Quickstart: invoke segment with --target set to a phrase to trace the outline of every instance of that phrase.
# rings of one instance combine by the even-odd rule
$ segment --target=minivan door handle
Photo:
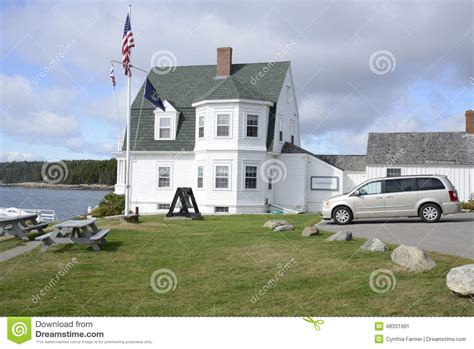
[[[393,195],[390,195],[388,196],[385,197],[389,199],[393,198]]]
[[[383,196],[377,196],[376,199],[383,199]]]

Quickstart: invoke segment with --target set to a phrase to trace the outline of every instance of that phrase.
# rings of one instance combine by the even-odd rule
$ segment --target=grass
[[[16,247],[24,245],[26,241],[20,240],[22,239],[12,238],[8,238],[10,239],[5,239],[0,242],[0,252],[2,252],[13,248]]]
[[[474,308],[469,299],[454,296],[445,285],[445,277],[450,268],[473,262],[466,259],[434,253],[430,253],[437,263],[435,270],[419,273],[413,273],[401,270],[390,261],[390,253],[369,253],[358,250],[365,240],[357,239],[347,242],[325,242],[329,233],[310,238],[301,238],[302,229],[317,222],[319,216],[308,214],[281,217],[295,225],[295,231],[280,233],[261,228],[266,219],[276,217],[271,215],[208,216],[202,221],[164,221],[162,216],[142,217],[142,223],[135,225],[112,220],[100,221],[101,226],[111,228],[107,245],[98,254],[85,246],[57,246],[42,254],[37,250],[0,264],[0,315],[71,316],[302,316],[310,315],[329,316],[474,316]],[[387,293],[379,294],[370,290],[369,275],[378,268],[392,269],[396,277],[396,288]],[[150,285],[150,276],[158,268],[169,268],[177,277],[176,290],[163,294],[154,293]],[[75,257],[78,262],[55,283],[57,272]],[[286,270],[275,282],[275,274],[286,266]],[[45,291],[37,302],[32,300],[41,290]]]

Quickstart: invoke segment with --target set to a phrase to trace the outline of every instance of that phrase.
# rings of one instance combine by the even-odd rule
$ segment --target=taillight
[[[450,201],[458,201],[458,198],[457,193],[454,189],[454,191],[449,191]]]

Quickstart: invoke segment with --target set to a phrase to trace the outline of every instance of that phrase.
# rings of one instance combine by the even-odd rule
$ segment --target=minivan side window
[[[421,191],[432,190],[438,190],[445,189],[445,187],[442,182],[438,179],[437,178],[433,178],[427,177],[429,178],[417,178],[417,189]]]
[[[386,180],[385,183],[385,187],[384,192],[387,193],[405,192],[412,191],[413,189],[412,185],[412,181],[409,177],[404,179],[400,179]]]
[[[382,182],[380,181],[374,181],[376,182],[371,182],[359,188],[359,191],[360,195],[370,195],[381,194],[382,192]]]

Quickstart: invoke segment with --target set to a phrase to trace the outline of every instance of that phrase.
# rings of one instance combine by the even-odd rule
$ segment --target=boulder
[[[349,231],[339,231],[339,232],[330,236],[327,240],[328,241],[347,241],[352,240],[352,233]]]
[[[401,245],[392,252],[391,256],[391,260],[395,263],[412,271],[420,271],[433,269],[436,265],[435,261],[433,261],[430,257],[426,255],[425,251],[418,247],[412,246]]]
[[[290,224],[287,224],[283,225],[279,225],[274,228],[274,231],[280,232],[281,231],[285,231],[294,230],[294,226]]]
[[[448,273],[446,279],[446,283],[449,289],[450,289],[457,294],[461,295],[466,296],[474,295],[474,264],[470,264],[452,268]]]
[[[287,221],[283,220],[269,220],[265,222],[263,226],[264,228],[268,228],[273,229],[278,226],[284,225],[288,225],[289,224]]]
[[[360,247],[360,249],[372,252],[384,252],[389,250],[388,246],[383,242],[377,238],[373,238],[368,240]]]
[[[320,234],[318,228],[314,226],[309,226],[303,229],[302,236],[307,237],[318,235]]]

